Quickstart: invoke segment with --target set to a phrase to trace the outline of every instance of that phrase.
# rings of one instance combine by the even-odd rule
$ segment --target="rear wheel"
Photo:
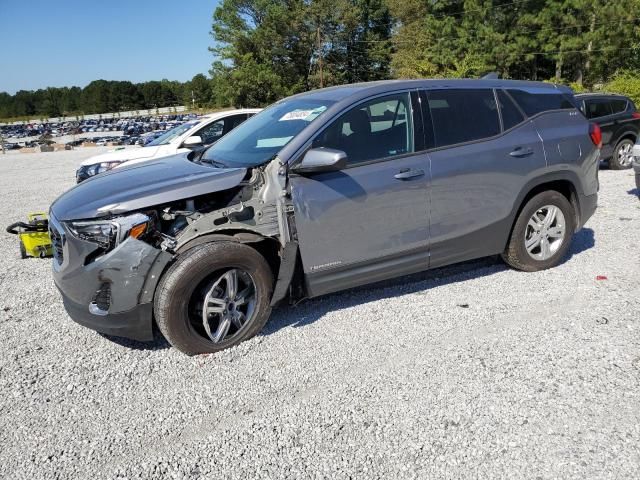
[[[631,168],[633,159],[632,152],[634,144],[633,140],[627,139],[622,139],[616,146],[614,150],[612,158],[609,161],[609,165],[611,169],[618,170]]]
[[[266,261],[258,252],[249,246],[233,242],[215,242],[197,246],[185,252],[167,272],[161,281],[156,293],[154,309],[158,326],[165,337],[174,347],[187,354],[211,353],[228,348],[254,336],[262,329],[271,314],[270,301],[272,289],[272,274]]]
[[[553,267],[559,264],[569,248],[575,227],[575,220],[574,209],[565,196],[555,191],[546,191],[535,196],[528,201],[518,217],[506,250],[502,256],[505,262],[514,268],[525,271],[537,271]]]

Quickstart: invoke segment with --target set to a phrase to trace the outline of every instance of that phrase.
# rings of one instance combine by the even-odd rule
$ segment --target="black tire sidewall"
[[[267,321],[271,311],[270,302],[273,280],[272,274],[266,261],[256,250],[246,245],[234,242],[211,242],[194,247],[182,254],[163,276],[157,289],[154,304],[154,310],[158,327],[168,341],[175,347],[187,354],[213,353],[238,344],[258,333]],[[251,275],[256,287],[256,302],[254,315],[243,328],[239,335],[216,344],[202,337],[192,326],[188,316],[188,306],[195,289],[204,279],[216,271],[228,268],[240,268]]]
[[[514,227],[509,246],[509,254],[514,255],[517,263],[516,268],[528,271],[537,271],[551,268],[558,265],[566,255],[571,245],[573,234],[575,230],[575,212],[573,207],[567,198],[559,192],[553,191],[547,191],[539,194],[530,199],[522,210]],[[526,227],[532,215],[540,208],[547,205],[552,205],[561,209],[565,219],[565,237],[562,244],[558,250],[553,256],[546,260],[537,260],[531,257],[526,249],[524,239]]]

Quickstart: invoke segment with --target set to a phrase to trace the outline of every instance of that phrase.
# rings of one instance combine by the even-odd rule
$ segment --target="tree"
[[[394,40],[395,50],[392,59],[393,76],[423,77],[428,76],[477,76],[489,71],[497,71],[505,78],[528,79],[553,79],[558,82],[574,82],[591,85],[605,81],[618,69],[626,67],[640,68],[640,34],[637,13],[640,0],[632,0],[623,3],[617,0],[531,0],[466,0],[462,3],[451,0],[435,0],[431,2],[416,0],[388,0],[391,10],[399,24]]]
[[[322,86],[388,78],[391,47],[390,39],[392,24],[390,13],[383,0],[223,0],[214,12],[212,30],[216,45],[212,50],[215,57],[211,71],[213,81],[214,101],[219,105],[262,106],[284,96]]]
[[[191,106],[203,107],[211,104],[212,98],[212,83],[204,74],[198,74],[193,77],[191,81],[185,83],[184,87],[182,90],[182,102],[184,105]]]

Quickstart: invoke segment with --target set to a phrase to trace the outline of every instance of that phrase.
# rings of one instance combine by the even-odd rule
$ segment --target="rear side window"
[[[585,100],[585,112],[586,116],[590,119],[595,118],[606,116],[612,114],[611,105],[611,101],[606,99],[592,99],[590,100]]]
[[[533,93],[522,90],[514,89],[506,90],[520,107],[529,117],[546,111],[564,109],[572,109],[576,108],[568,96],[560,92],[549,90],[550,93]]]
[[[624,112],[627,108],[627,101],[623,99],[615,99],[610,102],[611,104],[612,110],[614,114]]]
[[[504,130],[507,130],[522,122],[525,118],[509,97],[501,90],[497,90],[497,95],[500,106]]]
[[[432,119],[435,139],[435,146],[439,147],[492,137],[500,133],[499,117],[493,91],[489,89],[449,89],[445,90],[427,90],[427,98]]]

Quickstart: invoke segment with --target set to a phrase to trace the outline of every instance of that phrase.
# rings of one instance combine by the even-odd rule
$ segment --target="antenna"
[[[499,76],[497,72],[492,72],[488,73],[480,78],[486,80],[490,80],[499,79]]]

